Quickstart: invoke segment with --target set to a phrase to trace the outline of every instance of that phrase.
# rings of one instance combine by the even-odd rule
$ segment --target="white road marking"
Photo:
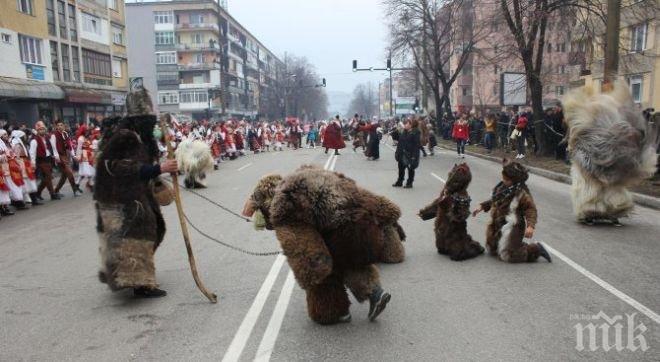
[[[642,313],[652,320],[659,324],[660,324],[660,316],[656,313],[626,294],[622,292],[613,286],[570,259],[562,253],[548,245],[547,243],[543,242],[543,244],[547,250],[570,266],[577,271],[617,297]]]
[[[238,330],[222,360],[224,362],[233,362],[238,360],[244,348],[246,343],[250,336],[260,314],[271,291],[285,260],[284,255],[279,254],[275,260],[254,301],[243,320]]]
[[[442,183],[446,183],[446,181],[442,178],[436,174],[432,172],[430,174],[435,178],[442,182]]]
[[[294,286],[294,278],[293,274],[290,270],[278,300],[261,342],[258,348],[254,361],[269,361],[285,316]]]
[[[283,322],[285,313],[291,298],[294,280],[292,271],[289,271],[285,284],[281,292],[270,320],[259,346],[255,360],[256,361],[269,361],[280,330]],[[324,167],[325,170],[333,171],[338,157],[333,153],[328,159]]]
[[[249,163],[239,168],[238,171],[241,171],[252,165],[252,163]]]

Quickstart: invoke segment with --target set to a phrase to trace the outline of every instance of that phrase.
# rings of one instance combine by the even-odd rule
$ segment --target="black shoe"
[[[579,220],[582,224],[589,226],[591,226],[595,225],[595,222],[594,218],[584,218]]]
[[[328,149],[326,149],[325,152],[326,155],[328,153]]]
[[[214,164],[214,168],[213,166],[214,170],[218,170],[218,168],[219,168],[217,164]]]
[[[39,194],[37,194],[36,197],[38,200],[43,201],[44,201],[44,198]]]
[[[58,200],[62,199],[62,195],[58,193],[55,193],[50,195],[51,200]]]
[[[43,202],[39,201],[39,200],[36,196],[36,194],[32,193],[34,194],[30,194],[30,198],[33,206],[38,206],[43,205]]]
[[[542,243],[538,243],[539,250],[540,256],[547,260],[550,263],[552,263],[552,260],[550,255],[543,245]]]
[[[386,307],[391,298],[391,294],[384,292],[380,287],[377,291],[373,292],[370,298],[370,307],[368,316],[370,321],[374,321],[382,312]]]
[[[156,298],[163,297],[167,295],[167,292],[163,290],[157,288],[153,288],[142,287],[138,288],[134,288],[134,294],[136,297],[145,298]]]
[[[5,216],[10,216],[16,214],[6,205],[5,205],[0,208],[0,215]]]
[[[12,201],[11,203],[15,208],[19,210],[23,210],[28,209],[28,208],[25,202],[23,201]]]
[[[341,154],[337,151],[335,151],[335,155],[339,155]]]
[[[402,182],[397,182],[392,185],[394,187],[401,187],[403,186]]]
[[[83,190],[81,189],[79,185],[76,185],[74,191],[74,197],[76,192],[77,192],[81,194],[83,194]]]
[[[405,184],[407,185],[403,186],[403,188],[407,189],[411,189],[413,187],[412,184]]]

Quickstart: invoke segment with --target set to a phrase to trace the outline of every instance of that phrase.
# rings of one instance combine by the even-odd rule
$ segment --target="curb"
[[[571,185],[571,176],[535,167],[526,166],[530,173],[550,179],[559,182]],[[638,205],[657,210],[660,210],[660,198],[632,192],[633,201]],[[498,163],[501,163],[501,158],[482,154],[466,150],[465,153],[472,156]],[[449,150],[453,150],[455,149],[442,145],[438,145],[441,147]]]

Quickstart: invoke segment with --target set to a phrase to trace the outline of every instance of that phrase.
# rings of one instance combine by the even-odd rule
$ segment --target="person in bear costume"
[[[243,211],[245,216],[263,216],[265,227],[270,230],[274,230],[292,271],[301,288],[305,290],[310,318],[320,324],[332,324],[351,321],[347,287],[360,303],[368,300],[370,304],[368,317],[371,322],[384,310],[391,297],[381,286],[376,262],[401,262],[404,258],[404,250],[401,242],[406,237],[397,221],[401,214],[400,208],[387,199],[358,187],[354,181],[339,173],[328,171],[312,166],[303,166],[289,176],[267,175],[259,181]]]
[[[452,261],[461,261],[476,257],[484,252],[484,248],[467,233],[467,219],[470,214],[470,204],[471,200],[466,190],[471,180],[471,172],[466,162],[453,167],[448,176],[447,181],[439,197],[429,205],[419,211],[418,215],[424,220],[429,220],[435,218],[436,245],[438,253],[448,255]]]

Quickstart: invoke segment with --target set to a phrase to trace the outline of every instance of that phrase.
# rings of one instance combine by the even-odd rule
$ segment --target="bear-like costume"
[[[470,204],[471,200],[466,190],[471,180],[471,172],[467,164],[463,164],[455,165],[449,173],[447,181],[439,197],[429,205],[419,211],[419,215],[422,220],[429,220],[435,218],[436,245],[438,253],[448,255],[452,261],[461,261],[476,257],[484,252],[484,248],[467,233],[467,219],[470,214]]]
[[[311,166],[304,166],[288,176],[270,175],[261,179],[247,202],[243,213],[250,217],[256,211],[262,212],[267,230],[274,230],[289,264],[301,288],[306,291],[309,317],[319,324],[331,324],[350,321],[349,300],[346,290],[346,286],[359,302],[370,301],[369,319],[373,321],[382,311],[391,297],[381,289],[378,270],[374,264],[378,262],[402,262],[404,257],[404,251],[401,241],[406,238],[397,221],[401,214],[400,209],[389,200],[358,187],[354,181],[340,174]]]

